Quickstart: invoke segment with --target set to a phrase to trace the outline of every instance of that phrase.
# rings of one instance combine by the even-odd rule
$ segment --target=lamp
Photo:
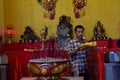
[[[14,33],[14,31],[11,25],[8,25],[7,27],[6,34],[8,38],[8,42],[9,44],[12,43],[12,36]]]

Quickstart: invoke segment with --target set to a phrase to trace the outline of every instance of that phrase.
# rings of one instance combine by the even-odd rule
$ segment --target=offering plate
[[[32,73],[38,77],[38,79],[36,80],[46,80],[44,79],[51,80],[62,80],[64,79],[60,78],[60,73],[64,72],[69,66],[69,62],[68,59],[54,58],[42,58],[38,59],[33,59],[29,60],[28,68]]]

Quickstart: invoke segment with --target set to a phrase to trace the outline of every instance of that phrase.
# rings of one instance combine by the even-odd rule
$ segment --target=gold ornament
[[[74,12],[76,18],[79,18],[85,15],[85,12],[83,8],[86,6],[86,0],[73,0]]]
[[[52,20],[52,18],[53,20],[55,15],[55,11],[56,1],[58,0],[38,0],[38,1],[45,11],[44,12],[44,17]]]

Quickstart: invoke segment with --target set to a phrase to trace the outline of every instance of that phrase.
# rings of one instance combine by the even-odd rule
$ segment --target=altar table
[[[23,50],[26,49],[37,49],[41,48],[41,43],[26,43],[24,44],[3,44],[2,46],[2,50],[0,54],[6,54],[8,57],[8,79],[11,80],[19,80],[23,77],[32,77],[31,72],[29,72],[29,69],[28,71],[27,66],[29,62],[29,60],[33,58],[33,52],[29,52],[29,51],[27,52]],[[102,50],[93,51],[91,52],[91,56],[89,56],[90,59],[92,64],[89,65],[93,65],[96,60],[97,62],[98,60],[98,66],[100,67],[96,68],[90,66],[90,70],[92,73],[90,73],[91,80],[104,80],[104,75],[103,60],[103,55],[105,50],[106,52],[106,49]],[[97,41],[97,47],[102,48],[109,48],[110,45],[108,45],[109,41],[105,40],[107,41]],[[110,47],[111,48],[115,48],[119,47],[117,45],[117,41],[115,40],[113,40],[112,43],[112,47]],[[66,75],[68,76],[70,75],[70,71],[69,71],[70,69],[67,70],[65,74],[62,74],[62,76]],[[93,74],[91,74],[95,71],[92,70],[97,69],[97,72]],[[95,56],[97,55],[97,59],[97,61],[95,57],[94,59],[93,57]],[[94,74],[98,73],[96,77]],[[66,57],[64,56],[62,55],[62,57]],[[52,56],[54,55],[49,54]],[[36,54],[38,53],[36,52],[35,52]],[[116,49],[111,49],[114,50]]]
[[[66,79],[65,80],[83,80],[83,77],[68,77],[63,77],[63,80],[65,79],[64,78]],[[36,77],[24,77],[19,80],[36,80]]]

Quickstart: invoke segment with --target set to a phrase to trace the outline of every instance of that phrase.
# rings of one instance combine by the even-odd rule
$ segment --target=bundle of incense
[[[83,43],[79,46],[83,47],[85,46],[88,47],[93,47],[97,46],[97,45],[96,41],[92,41],[94,42],[89,42]]]

